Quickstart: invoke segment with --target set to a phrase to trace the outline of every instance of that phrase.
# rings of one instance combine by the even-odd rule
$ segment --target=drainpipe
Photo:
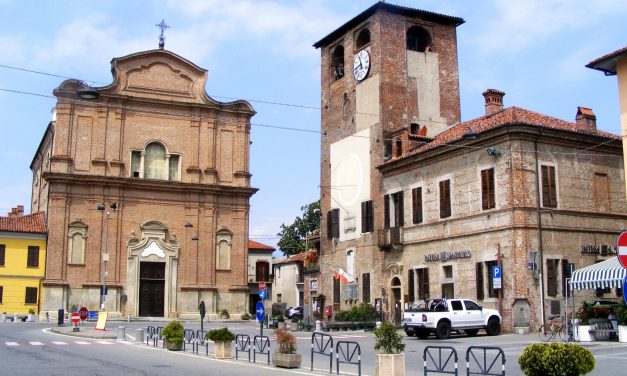
[[[499,312],[502,316],[503,314],[503,290],[505,286],[504,280],[502,279],[501,287],[498,291],[498,306]],[[497,265],[501,266],[501,271],[502,269],[501,254],[501,248],[500,243],[497,243]]]
[[[538,251],[540,266],[540,286],[541,320],[539,325],[543,325],[545,321],[545,307],[544,284],[543,273],[544,269],[543,254],[542,227],[540,205],[540,175],[538,160],[538,141],[542,134],[542,129],[540,129],[535,141],[534,142],[536,173],[536,202],[537,224]]]

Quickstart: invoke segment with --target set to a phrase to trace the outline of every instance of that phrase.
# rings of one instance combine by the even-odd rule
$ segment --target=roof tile
[[[0,231],[11,232],[34,233],[38,233],[45,234],[47,231],[46,227],[45,214],[44,212],[40,212],[32,214],[16,217],[0,217]]]

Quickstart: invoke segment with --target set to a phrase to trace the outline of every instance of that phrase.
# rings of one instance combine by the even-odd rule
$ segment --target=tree
[[[277,235],[282,237],[277,244],[284,255],[288,256],[297,254],[306,251],[309,247],[306,245],[305,238],[320,228],[320,202],[319,200],[299,208],[302,210],[302,218],[298,215],[292,224],[287,226],[283,223],[281,226],[281,231]]]

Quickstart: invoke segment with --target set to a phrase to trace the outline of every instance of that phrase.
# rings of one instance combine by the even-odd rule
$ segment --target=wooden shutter
[[[481,178],[482,200],[482,206],[483,210],[495,208],[494,176],[494,170],[492,167],[491,169],[481,170]]]
[[[257,261],[256,264],[256,280],[257,282],[262,281],[268,281],[269,279],[269,263],[264,261]]]
[[[422,223],[423,219],[422,198],[422,189],[423,188],[419,187],[412,190],[412,214],[414,224]]]
[[[29,246],[28,249],[28,253],[27,266],[30,267],[38,267],[39,265],[39,247],[37,246]]]
[[[339,232],[340,234],[339,227],[339,209],[334,209],[333,208],[331,218],[332,216],[332,237],[335,238],[339,238]]]
[[[363,273],[362,276],[362,297],[363,303],[369,303],[370,301],[370,273]]]
[[[596,209],[604,212],[609,210],[609,191],[608,178],[607,174],[595,173],[593,183],[593,192]]]
[[[450,180],[439,181],[440,201],[440,217],[443,218],[449,217],[451,214],[450,190]]]
[[[361,233],[367,233],[368,231],[368,201],[366,201],[361,203]]]
[[[420,300],[424,300],[429,298],[429,277],[428,268],[420,268],[422,269],[418,269],[418,297]]]
[[[390,228],[390,196],[385,194],[384,199],[384,228]]]
[[[547,278],[547,296],[557,296],[557,280],[555,262],[557,260],[548,259],[546,264],[547,268],[546,272]]]
[[[374,201],[370,200],[367,203],[367,207],[368,217],[367,215],[368,223],[368,231],[373,233],[374,229],[374,213],[373,202]]]
[[[408,272],[408,300],[411,304],[415,299],[415,287],[414,278],[415,270],[413,269],[409,269]]]
[[[6,265],[5,264],[5,251],[6,247],[4,244],[0,244],[0,266]]]
[[[544,166],[543,164],[541,173],[542,175],[542,205],[545,207],[557,207],[556,183],[555,178],[555,167],[551,166]]]
[[[395,218],[396,223],[396,227],[403,227],[404,225],[404,195],[403,191],[401,191],[397,193],[397,204],[395,210],[397,217],[398,218]]]
[[[341,300],[340,293],[340,280],[336,278],[333,278],[333,303],[336,304],[340,304]]]
[[[476,295],[478,300],[480,300],[484,299],[484,289],[483,268],[483,263],[481,262],[477,262],[476,265]]]
[[[3,299],[3,286],[0,286],[0,303],[2,303]]]

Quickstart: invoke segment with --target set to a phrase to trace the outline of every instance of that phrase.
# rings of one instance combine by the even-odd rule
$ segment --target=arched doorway
[[[392,295],[393,299],[392,314],[393,322],[398,325],[400,325],[402,318],[401,283],[399,277],[394,277],[391,282]]]

